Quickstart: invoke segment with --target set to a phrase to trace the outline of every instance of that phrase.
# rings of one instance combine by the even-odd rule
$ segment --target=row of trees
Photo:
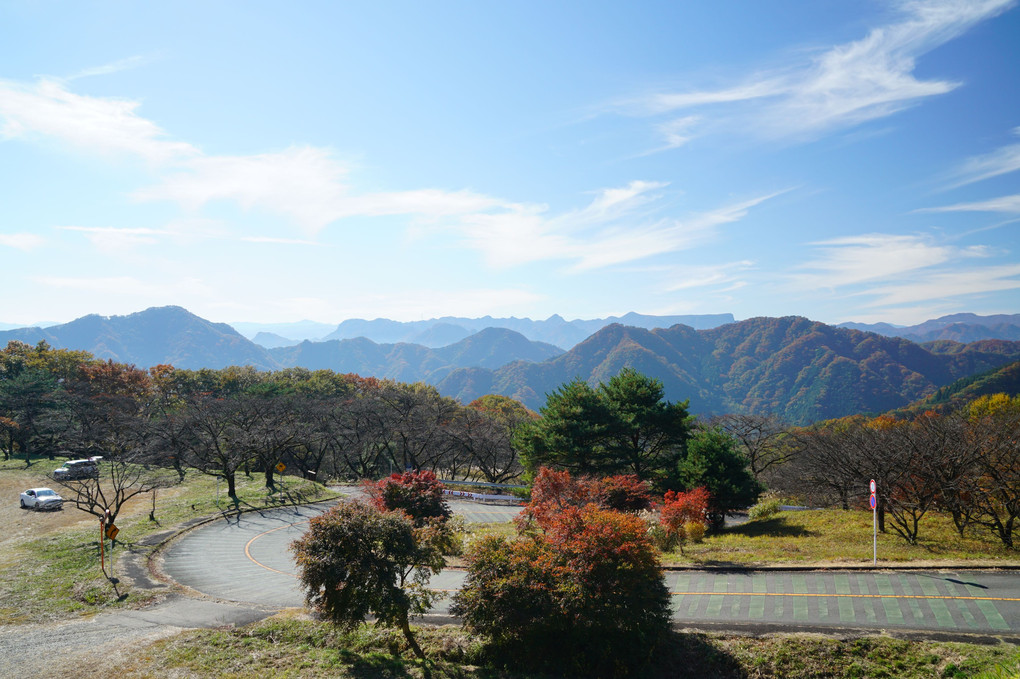
[[[922,519],[931,512],[942,511],[951,515],[961,536],[970,524],[988,528],[1008,548],[1014,548],[1014,536],[1020,520],[1020,398],[1000,394],[981,397],[963,408],[945,413],[929,411],[908,420],[882,416],[871,418],[859,416],[821,423],[812,427],[790,430],[784,443],[791,458],[783,470],[785,487],[814,488],[817,498],[847,508],[864,505],[869,479],[875,479],[878,487],[879,517],[884,530],[887,516],[893,530],[913,544],[919,537]]]
[[[449,478],[472,478],[498,483],[518,478],[523,470],[512,442],[515,431],[535,415],[510,399],[489,395],[466,407],[440,395],[433,387],[299,369],[262,373],[249,368],[189,371],[162,365],[145,371],[126,365],[96,360],[87,353],[53,349],[42,343],[34,347],[14,342],[0,353],[0,437],[4,458],[23,457],[103,457],[104,483],[77,482],[70,487],[83,492],[80,507],[100,516],[106,507],[115,514],[128,497],[170,484],[192,470],[225,478],[228,494],[235,497],[237,473],[263,473],[267,487],[274,487],[277,466],[315,479],[374,477],[406,469],[427,469]]]

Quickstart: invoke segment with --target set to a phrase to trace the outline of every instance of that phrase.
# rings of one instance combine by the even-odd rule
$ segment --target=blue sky
[[[651,314],[732,313],[737,317],[799,315],[818,320],[911,323],[955,312],[1020,313],[1020,11],[1013,0],[886,2],[820,0],[710,3],[644,2],[2,2],[0,6],[0,256],[0,322],[66,321],[91,312],[111,316],[174,303],[214,321],[287,322],[308,319],[331,323],[354,317],[414,320],[444,315],[594,318],[634,311]]]

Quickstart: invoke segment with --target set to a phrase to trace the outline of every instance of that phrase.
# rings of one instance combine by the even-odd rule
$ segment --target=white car
[[[37,488],[27,490],[21,493],[20,498],[20,506],[24,509],[31,508],[37,510],[57,510],[62,509],[63,498],[54,491],[48,488]]]
[[[99,474],[98,465],[98,460],[102,459],[100,456],[86,459],[72,460],[64,463],[64,465],[53,471],[53,478],[56,480],[70,480],[94,478],[98,478]]]

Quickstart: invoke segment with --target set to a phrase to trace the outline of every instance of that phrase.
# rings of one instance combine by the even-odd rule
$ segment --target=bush
[[[774,495],[768,494],[761,497],[755,505],[750,508],[748,515],[750,520],[766,520],[775,516],[781,511],[780,506],[780,499]]]
[[[383,512],[371,505],[353,502],[343,502],[321,515],[311,519],[308,531],[290,546],[296,557],[300,581],[305,590],[306,603],[324,618],[341,628],[352,629],[372,614],[383,624],[400,628],[411,647],[421,659],[425,657],[410,631],[409,617],[426,613],[439,595],[426,587],[431,575],[439,572],[445,564],[437,542],[444,528],[437,522],[428,522],[422,527],[415,527],[410,517],[401,512]]]
[[[468,575],[462,590],[454,598],[453,612],[463,618],[466,627],[489,637],[517,665],[523,657],[540,664],[536,669],[589,676],[625,676],[646,667],[656,647],[670,627],[670,601],[654,547],[642,518],[590,504],[566,508],[556,517],[544,517],[544,531],[511,539],[492,537],[481,540],[467,553]]]
[[[583,476],[574,478],[566,471],[556,471],[542,466],[531,488],[531,501],[525,506],[518,522],[519,526],[533,522],[544,530],[559,518],[564,510],[571,508],[580,508],[590,504],[606,509],[627,512],[636,512],[649,509],[652,505],[651,492],[648,484],[634,475],[620,475],[601,478]]]
[[[444,522],[452,515],[443,495],[443,485],[431,471],[407,471],[401,474],[394,474],[377,482],[365,481],[364,487],[368,494],[370,503],[381,511],[401,511],[410,516],[417,526],[421,526],[426,520],[435,519]]]
[[[706,532],[706,526],[704,523],[695,521],[685,523],[684,529],[687,539],[694,543],[701,543]]]
[[[688,492],[669,491],[665,494],[660,521],[663,530],[666,534],[668,543],[674,547],[678,546],[682,549],[684,541],[689,540],[699,542],[705,534],[711,496],[705,487],[700,487]]]

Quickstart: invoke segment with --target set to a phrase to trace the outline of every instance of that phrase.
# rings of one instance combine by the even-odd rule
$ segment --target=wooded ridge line
[[[445,346],[431,347],[403,342],[382,344],[364,337],[321,341],[267,349],[248,339],[227,324],[209,322],[179,307],[160,307],[125,316],[86,316],[61,326],[0,331],[0,343],[16,340],[32,344],[44,341],[52,347],[88,351],[96,357],[146,367],[162,364],[191,369],[249,365],[264,371],[285,368],[326,369],[405,382],[426,382],[465,403],[488,393],[507,395],[536,410],[549,392],[576,377],[594,384],[606,380],[624,367],[633,367],[662,381],[669,400],[690,400],[691,412],[701,414],[733,412],[772,413],[794,423],[907,407],[955,382],[1020,361],[1020,342],[1010,339],[986,339],[965,343],[944,339],[921,344],[879,332],[944,333],[973,337],[978,328],[1010,337],[1015,327],[1020,338],[1020,315],[982,317],[964,313],[909,328],[875,325],[876,332],[828,325],[801,317],[759,318],[716,324],[726,316],[688,317],[714,327],[694,328],[680,323],[662,329],[615,323],[601,328],[567,351],[551,343],[534,341],[509,328],[488,327]],[[395,333],[403,325],[381,320],[360,322],[362,330],[385,326]],[[630,314],[621,318],[652,326],[657,317]],[[336,332],[353,332],[358,326],[346,321]],[[555,316],[548,320],[565,327],[572,323]],[[438,319],[448,327],[466,319]],[[530,319],[508,319],[535,326]],[[431,328],[410,326],[421,334]]]

